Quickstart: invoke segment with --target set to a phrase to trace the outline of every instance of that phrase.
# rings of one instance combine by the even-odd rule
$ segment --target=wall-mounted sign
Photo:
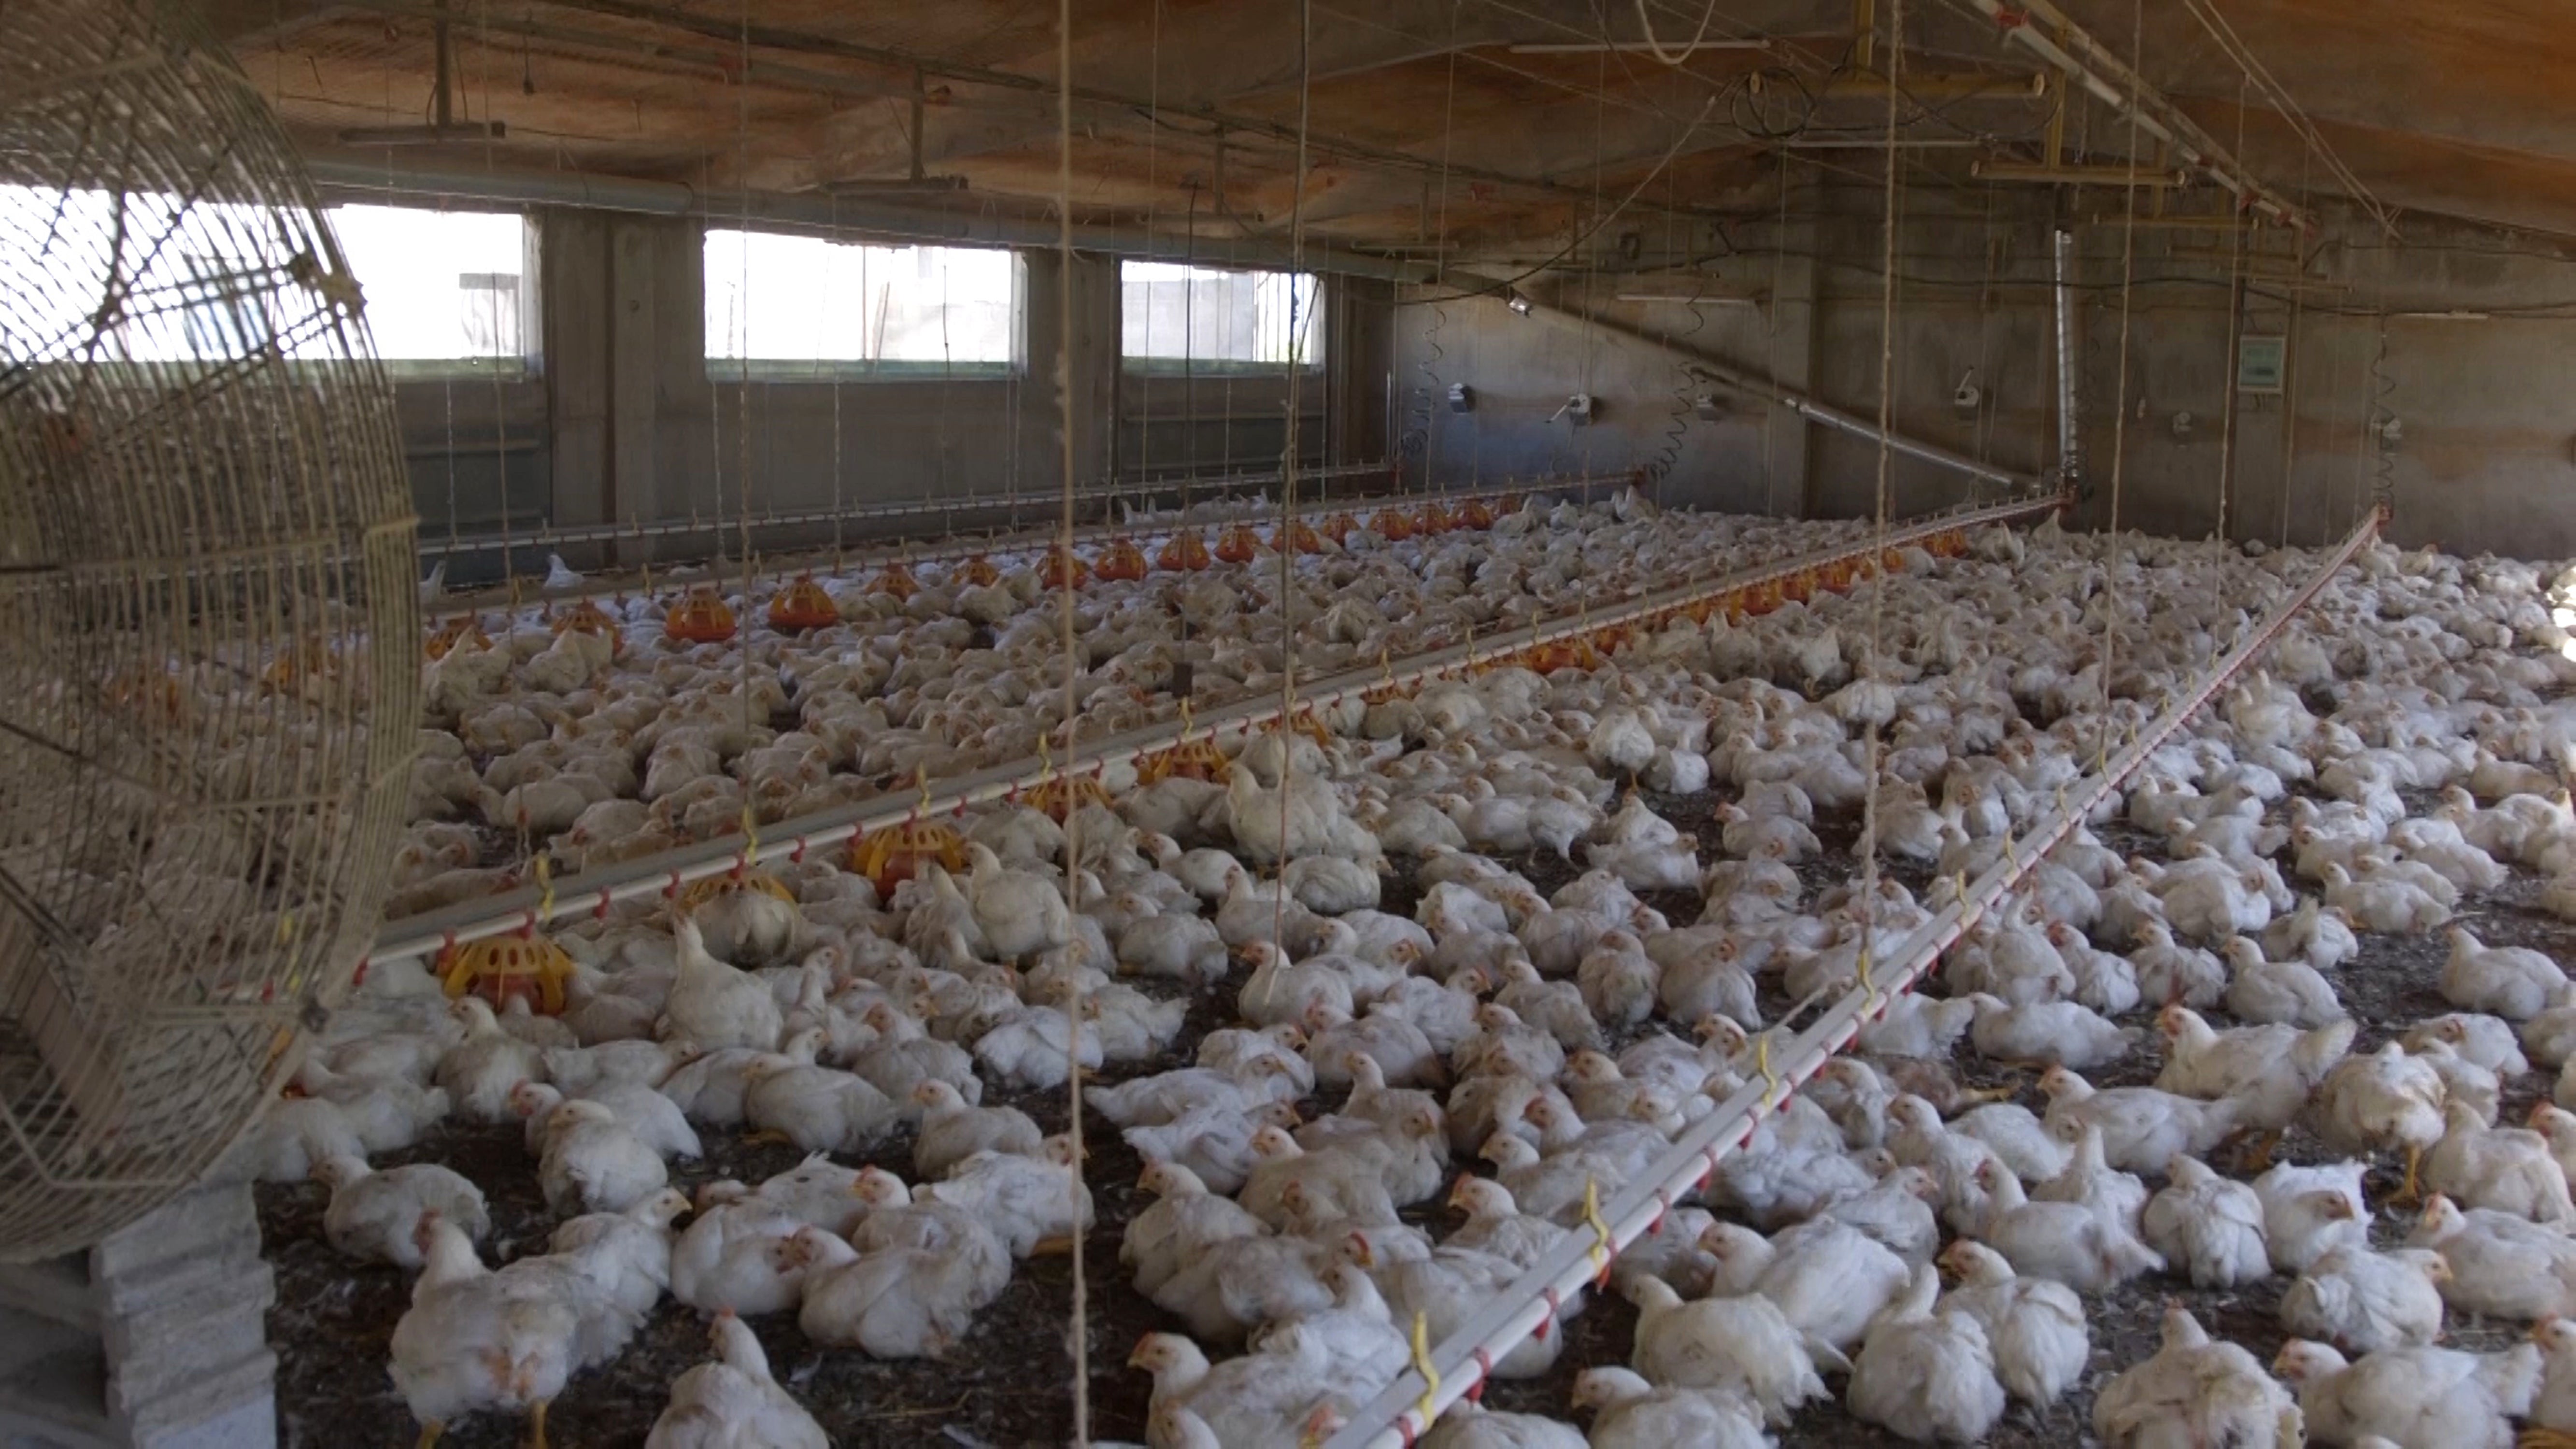
[[[2282,336],[2248,336],[2240,337],[2237,364],[2237,386],[2240,392],[2278,395],[2283,391],[2286,360],[2286,338]]]

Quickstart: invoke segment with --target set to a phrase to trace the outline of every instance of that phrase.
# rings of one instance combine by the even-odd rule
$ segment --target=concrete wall
[[[2313,544],[2342,536],[2367,506],[2378,465],[2364,430],[2377,389],[2402,430],[2386,461],[2397,505],[2394,540],[2544,557],[2576,555],[2575,319],[2555,309],[2576,295],[2576,265],[2547,247],[2409,218],[2404,250],[2389,249],[2359,218],[2333,212],[2303,285],[2256,279],[2235,331],[2289,337],[2286,395],[2237,394],[2230,416],[2232,271],[2226,234],[2150,226],[2137,230],[2128,293],[2128,381],[2121,383],[2122,228],[2078,225],[2082,438],[2087,469],[2081,524],[2110,522],[2115,476],[2121,525],[2198,538],[2218,528],[2223,483],[2229,536]],[[1618,470],[1672,460],[1663,496],[1706,506],[1860,517],[1872,510],[1880,462],[1877,445],[1739,397],[1724,422],[1684,421],[1677,448],[1669,439],[1682,348],[1868,418],[1878,416],[1884,237],[1875,187],[1846,185],[1795,190],[1787,226],[1750,224],[1713,268],[1713,288],[1769,294],[1763,307],[1711,309],[1699,324],[1678,304],[1616,302],[1619,282],[1530,293],[1541,305],[1522,317],[1493,297],[1435,302],[1409,297],[1396,311],[1394,346],[1407,464],[1447,480],[1496,479],[1548,469]],[[1899,432],[2024,474],[2055,467],[2051,193],[2033,189],[1979,193],[1907,192],[1897,266],[1891,413]],[[1889,463],[1893,511],[1901,516],[1992,493],[1955,472],[1897,454]],[[1599,422],[1580,430],[1548,418],[1570,393],[1587,387],[1599,397]],[[1455,381],[1477,389],[1477,411],[1459,417],[1435,401]],[[2276,232],[2255,272],[2287,268],[2286,240]],[[1952,401],[1971,371],[1980,396],[1974,409]],[[2403,315],[2458,311],[2492,320]],[[1634,290],[1673,291],[1641,277]]]
[[[851,380],[838,383],[710,380],[705,362],[701,235],[695,222],[592,212],[541,211],[534,216],[540,351],[525,379],[400,382],[397,393],[424,539],[498,532],[506,492],[512,529],[725,518],[919,499],[1029,498],[1039,514],[1062,487],[1064,404],[1057,365],[1065,289],[1071,289],[1073,476],[1082,487],[1158,473],[1275,470],[1286,440],[1287,384],[1277,375],[1224,378],[1121,374],[1117,260],[1077,253],[1068,276],[1054,252],[1025,253],[1026,368],[1009,378]],[[1299,384],[1300,455],[1310,462],[1383,456],[1388,288],[1334,279],[1327,284],[1327,367]],[[757,536],[760,549],[832,542],[832,527]],[[450,567],[453,581],[493,576],[498,554],[463,558]],[[579,564],[641,550],[635,542],[565,550]],[[664,554],[704,553],[705,537],[658,544]]]

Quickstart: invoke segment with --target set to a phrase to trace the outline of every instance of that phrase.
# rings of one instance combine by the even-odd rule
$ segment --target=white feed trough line
[[[1276,700],[1242,703],[1198,717],[1189,725],[1165,721],[1074,748],[1061,763],[1026,759],[964,775],[911,798],[892,792],[882,799],[785,821],[762,829],[756,844],[737,837],[718,838],[565,878],[549,889],[525,888],[405,919],[381,934],[360,966],[427,955],[450,945],[525,930],[622,901],[677,892],[693,881],[840,844],[865,833],[1008,796],[1052,777],[1097,773],[1203,735],[1212,739],[1234,730],[1246,736],[1288,712]],[[1296,690],[1295,709],[1317,709],[1391,685],[1401,689],[1450,671],[1645,619],[1715,596],[1873,554],[1881,547],[1902,547],[1953,530],[1971,529],[2058,508],[2064,499],[2052,496],[1944,513],[1841,547],[1763,563],[1716,578],[1686,584],[1602,613],[1557,621],[1411,657],[1398,666],[1345,673]]]
[[[1043,550],[1067,536],[1059,526],[977,535],[948,534],[929,540],[864,541],[857,549],[802,548],[754,558],[759,575],[774,576],[826,568],[842,573],[898,563],[910,564]],[[552,589],[498,585],[443,596],[424,611],[426,627],[493,609],[619,596],[642,590],[644,578],[623,570],[585,580],[580,587]],[[1450,492],[1366,495],[1315,507],[1357,513],[1391,505],[1408,511],[1428,503],[1452,503],[1572,490],[1586,502],[1595,486],[1630,482],[1632,474],[1535,478],[1506,487]],[[1090,524],[1077,527],[1071,535],[1076,546],[1125,539],[1143,544],[1179,533],[1270,521],[1276,512],[1272,499],[1194,519],[1152,518],[1137,524]],[[664,583],[671,587],[730,586],[740,577],[730,570],[699,562],[668,565]],[[678,534],[732,532],[733,524],[690,523],[655,526],[649,531]],[[546,543],[524,539],[520,545],[533,553]],[[833,514],[814,515],[814,520],[829,521]],[[613,537],[642,537],[629,531]]]
[[[1706,1185],[1721,1158],[1747,1143],[1759,1123],[1885,1010],[1894,996],[1910,989],[1990,907],[2254,658],[2380,528],[2386,515],[2375,509],[2296,591],[2098,773],[2081,782],[1957,900],[1905,938],[1876,979],[1844,996],[1785,1046],[1775,1047],[1768,1032],[1756,1040],[1769,1071],[1686,1129],[1651,1169],[1600,1206],[1601,1223],[1593,1232],[1578,1228],[1430,1352],[1431,1379],[1418,1366],[1408,1369],[1327,1442],[1324,1449],[1407,1449],[1449,1407],[1483,1382],[1486,1365],[1498,1360],[1554,1316],[1552,1306],[1595,1284],[1612,1256],[1659,1226],[1669,1208]]]

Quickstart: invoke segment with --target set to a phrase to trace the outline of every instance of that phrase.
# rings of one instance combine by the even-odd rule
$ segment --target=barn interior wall
[[[733,382],[709,377],[705,353],[701,233],[695,221],[551,208],[532,213],[539,317],[537,354],[524,378],[397,381],[396,392],[424,539],[499,533],[506,486],[509,528],[697,521],[915,500],[1027,499],[1022,519],[1049,520],[1063,475],[1063,405],[1056,386],[1061,287],[1071,286],[1075,345],[1070,354],[1074,477],[1085,489],[1127,477],[1274,471],[1284,451],[1289,387],[1279,374],[1185,378],[1122,369],[1117,259],[1077,252],[1068,275],[1055,253],[1026,252],[1025,367],[1009,378]],[[1328,284],[1327,365],[1299,381],[1299,455],[1309,464],[1383,457],[1388,287],[1336,278]],[[830,524],[760,535],[761,549],[833,542]],[[461,559],[450,571],[461,581],[496,571],[498,554]],[[605,559],[609,549],[565,549],[578,565]],[[990,526],[1000,520],[985,511],[959,526]],[[704,552],[704,538],[659,547]],[[639,561],[639,543],[621,543],[626,563]]]

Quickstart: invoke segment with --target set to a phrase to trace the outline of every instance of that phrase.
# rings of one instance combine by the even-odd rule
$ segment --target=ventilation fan
[[[21,1260],[87,1246],[193,1184],[241,1134],[296,1051],[298,1030],[341,990],[377,910],[406,792],[420,649],[413,534],[390,393],[359,316],[360,297],[279,126],[227,55],[149,0],[15,0],[0,7],[0,1045],[0,1260]]]

